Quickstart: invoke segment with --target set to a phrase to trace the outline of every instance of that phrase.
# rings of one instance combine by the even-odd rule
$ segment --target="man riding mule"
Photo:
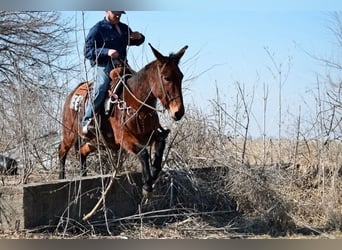
[[[95,24],[90,30],[87,36],[84,49],[85,57],[90,60],[91,66],[96,67],[96,79],[93,92],[93,96],[87,104],[85,110],[85,114],[82,123],[82,132],[87,137],[90,126],[94,126],[92,119],[94,115],[99,109],[105,98],[109,85],[110,80],[109,75],[110,71],[114,68],[127,65],[126,54],[126,48],[133,45],[138,46],[144,42],[145,38],[140,32],[132,32],[129,26],[120,21],[121,15],[126,13],[123,11],[106,11],[104,19]]]
[[[118,151],[121,147],[131,153],[137,155],[142,167],[142,173],[143,191],[148,192],[152,192],[152,186],[158,177],[161,170],[161,165],[165,146],[167,133],[161,129],[158,114],[159,110],[156,107],[157,101],[159,100],[164,109],[168,110],[171,117],[176,121],[180,120],[183,116],[185,111],[183,102],[182,89],[182,83],[183,75],[179,68],[179,63],[188,46],[185,46],[176,53],[172,53],[168,56],[163,55],[149,44],[156,59],[145,66],[137,72],[132,72],[131,76],[125,77],[121,68],[117,68],[111,71],[110,75],[113,80],[110,82],[112,93],[118,80],[123,88],[118,95],[111,95],[110,100],[111,105],[108,111],[101,104],[98,110],[100,142],[114,151]],[[64,105],[63,110],[62,122],[63,126],[62,130],[63,138],[59,148],[60,172],[60,178],[65,178],[65,163],[67,154],[71,147],[79,140],[76,139],[82,136],[82,126],[80,122],[82,118],[82,108],[74,108],[74,102],[82,106],[86,99],[86,93],[82,95],[80,90],[92,85],[92,83],[82,83],[69,94]],[[88,133],[88,141],[84,141],[78,146],[81,161],[82,175],[86,175],[86,159],[89,154],[96,150],[99,142],[94,133]],[[150,164],[150,157],[148,147],[153,147],[154,157],[152,164]]]

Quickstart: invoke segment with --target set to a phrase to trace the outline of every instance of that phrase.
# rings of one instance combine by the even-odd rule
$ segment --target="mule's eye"
[[[171,77],[166,76],[165,75],[164,80],[168,82],[171,81]]]

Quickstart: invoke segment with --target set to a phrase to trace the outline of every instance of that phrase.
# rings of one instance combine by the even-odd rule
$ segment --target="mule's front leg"
[[[155,156],[151,171],[152,179],[154,181],[156,181],[158,177],[161,170],[161,167],[163,155],[165,149],[166,141],[166,137],[167,136],[168,132],[167,133],[166,136],[160,132],[158,130],[157,132],[157,136],[155,144]]]
[[[81,171],[80,175],[84,177],[87,176],[87,167],[86,160],[87,156],[81,155],[81,160],[80,158],[81,162]]]
[[[149,159],[149,155],[147,149],[145,148],[139,152],[139,159],[142,165],[142,173],[143,189],[148,192],[152,192],[152,179],[150,169]]]

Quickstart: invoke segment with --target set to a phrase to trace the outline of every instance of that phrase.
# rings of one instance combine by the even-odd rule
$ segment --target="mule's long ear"
[[[185,52],[188,47],[188,45],[185,46],[180,50],[176,53],[176,57],[180,60],[182,56],[183,56]]]
[[[174,53],[173,59],[174,57],[174,62],[177,64],[179,64],[179,62],[181,58],[184,54],[186,50],[188,47],[189,46],[186,46],[184,47],[175,54]]]
[[[151,48],[154,55],[157,59],[159,61],[166,61],[164,60],[168,59],[159,52],[149,43],[148,43]]]

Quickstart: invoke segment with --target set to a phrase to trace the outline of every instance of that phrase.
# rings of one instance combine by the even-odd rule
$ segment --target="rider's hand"
[[[108,56],[112,58],[118,58],[119,56],[119,54],[117,50],[113,49],[109,49],[108,52]]]
[[[132,32],[130,35],[130,39],[135,40],[141,39],[142,36],[141,35],[139,32]]]

